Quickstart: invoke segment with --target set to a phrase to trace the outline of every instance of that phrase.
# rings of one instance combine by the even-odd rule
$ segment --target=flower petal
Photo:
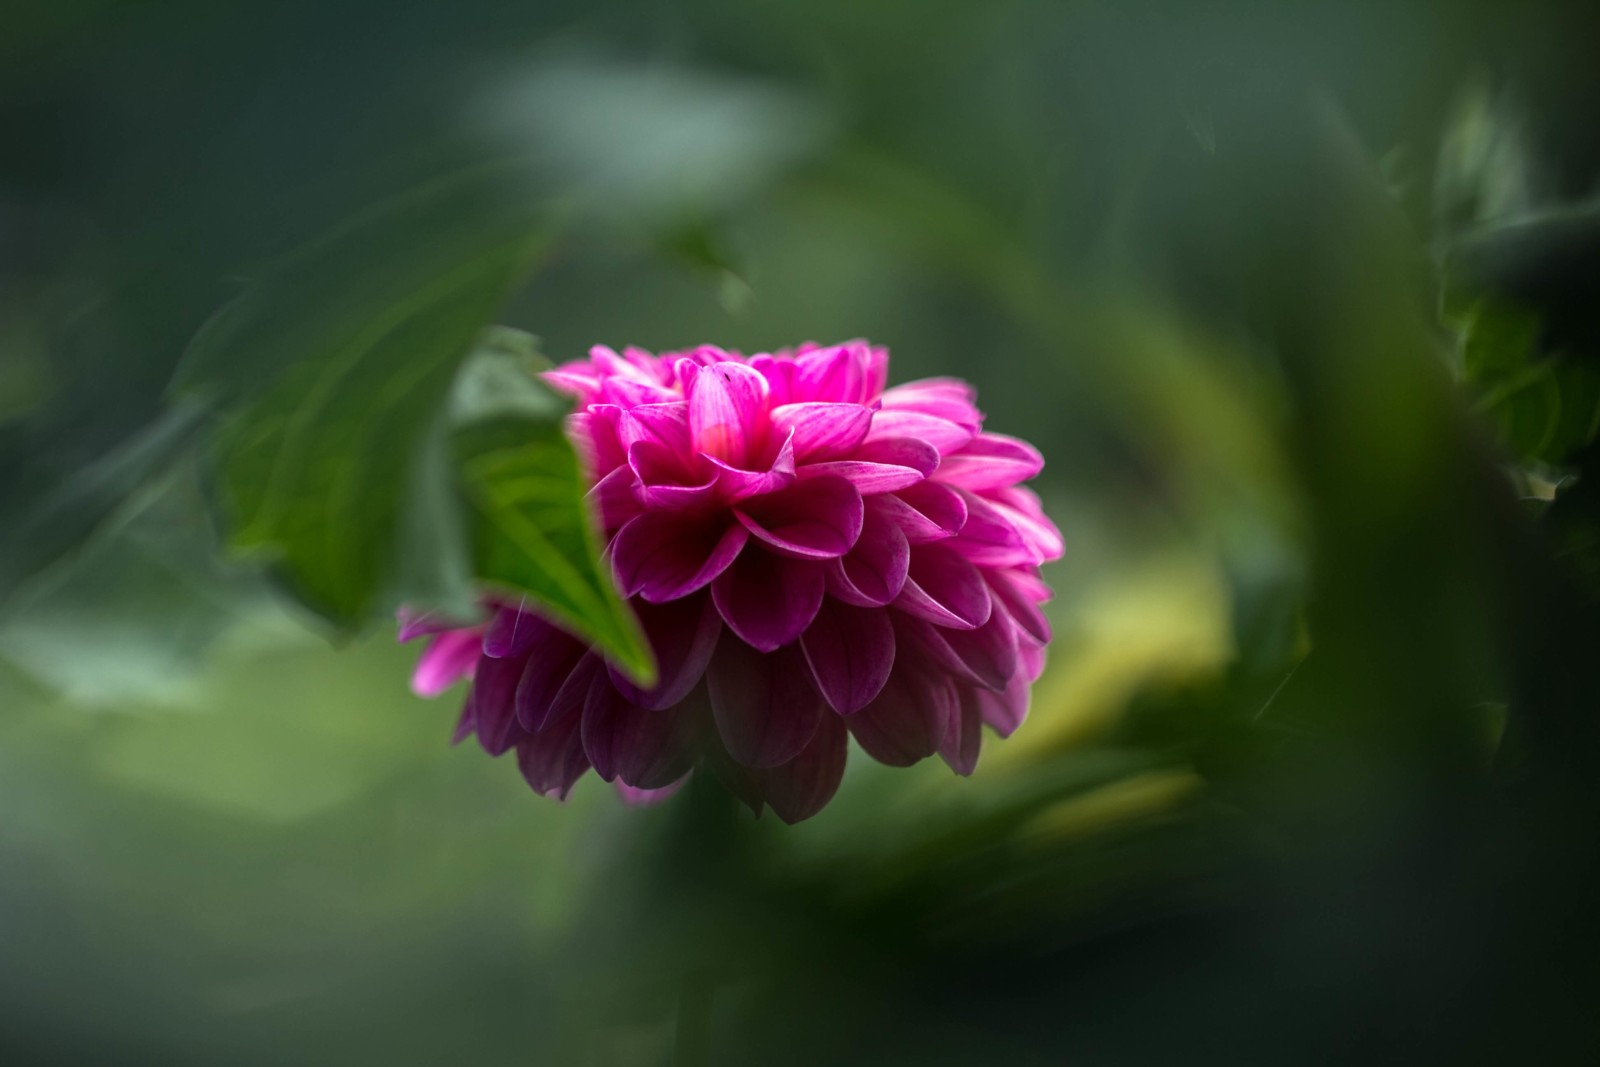
[[[760,793],[782,821],[791,826],[820,812],[834,796],[842,779],[848,756],[847,732],[842,720],[832,714],[824,714],[819,721],[815,733],[805,748],[791,760],[781,766],[756,772]]]
[[[684,699],[702,678],[721,634],[722,622],[709,596],[701,594],[662,604],[637,601],[631,605],[637,616],[654,652],[658,666],[658,684],[651,690],[641,690],[615,665],[607,664],[612,683],[625,698],[643,708],[657,710],[672,706]]]
[[[881,609],[853,607],[828,598],[799,642],[817,687],[834,711],[844,715],[855,713],[872,701],[885,685],[895,662],[896,646],[894,630],[889,613]]]
[[[911,556],[911,548],[901,528],[877,509],[868,508],[864,513],[862,531],[849,553],[830,563],[828,573],[828,591],[841,600],[859,606],[883,606],[893,601],[903,588]]]
[[[585,659],[588,649],[584,643],[545,621],[540,620],[541,631],[534,648],[528,656],[515,693],[516,716],[523,729],[530,732],[539,732],[553,719],[578,708],[593,677],[595,656]],[[576,688],[564,695],[567,703],[558,705],[558,699],[580,666],[585,666],[584,676],[573,683]]]
[[[760,653],[738,641],[727,641],[719,648],[706,675],[712,710],[725,749],[738,763],[752,767],[773,767],[790,761],[807,745],[825,714],[821,695],[812,687],[809,670],[797,645],[790,645],[770,653]]]
[[[863,505],[860,493],[843,478],[821,477],[798,483],[784,490],[744,502],[734,513],[739,522],[753,534],[780,553],[800,558],[822,559],[840,556],[849,550],[860,534],[863,521]]]
[[[624,803],[631,807],[649,806],[663,802],[679,791],[692,775],[688,774],[664,787],[653,789],[639,789],[627,784],[619,778],[612,784]]]
[[[483,633],[482,646],[484,655],[493,658],[514,658],[526,655],[542,635],[544,626],[538,616],[516,607],[502,606],[497,609]]]
[[[744,467],[750,454],[760,446],[766,416],[769,388],[764,377],[756,370],[742,363],[727,361],[700,366],[690,373],[684,387],[687,399],[690,432],[694,449],[737,468]],[[679,363],[680,373],[695,364]]]
[[[980,689],[972,690],[972,696],[981,717],[1002,738],[1010,737],[1026,718],[1029,708],[1031,689],[1029,682],[1024,674],[1017,674],[1002,692],[993,692]]]
[[[773,429],[781,433],[793,432],[794,436],[793,448],[797,463],[838,459],[847,455],[864,441],[872,423],[873,411],[867,406],[850,403],[806,402],[781,405],[771,411]]]
[[[739,638],[760,651],[769,652],[793,641],[810,625],[822,601],[826,585],[825,565],[816,561],[787,558],[767,551],[761,546],[750,546],[712,585],[712,598],[723,619]]]
[[[705,457],[705,461],[716,471],[718,490],[723,500],[734,502],[753,496],[775,492],[787,487],[796,480],[792,433],[786,435],[771,463],[764,469],[745,469],[731,465],[713,457]]]
[[[950,543],[976,564],[998,567],[1035,565],[1043,561],[1043,557],[1024,537],[1020,530],[998,506],[970,491],[958,489],[967,508],[967,520],[957,538]]]
[[[976,435],[976,426],[964,426],[938,416],[911,410],[892,409],[885,407],[875,415],[866,440],[870,443],[890,438],[912,438],[924,441],[937,449],[942,456],[955,452],[970,442]]]
[[[959,711],[955,686],[947,676],[902,658],[877,698],[846,719],[850,732],[872,759],[891,766],[909,766],[935,753],[945,737],[950,718]]]
[[[1040,604],[1051,596],[1049,588],[1031,570],[1015,569],[985,569],[985,578],[992,594],[1021,630],[1040,643],[1047,643],[1051,637],[1050,623]]]
[[[581,739],[581,715],[570,715],[540,733],[525,736],[517,743],[517,759],[519,770],[532,789],[538,794],[566,800],[576,781],[591,768]]]
[[[992,611],[992,602],[981,574],[971,562],[940,544],[920,546],[913,551],[906,582],[894,606],[914,616],[943,627],[973,629],[986,623]]]
[[[1038,496],[1030,489],[1020,486],[1009,486],[984,491],[983,497],[1020,531],[1041,560],[1047,561],[1057,559],[1063,554],[1064,546],[1060,532],[1055,525],[1045,514]]]
[[[980,685],[991,690],[1003,690],[1018,670],[1019,655],[1016,631],[1009,615],[1003,611],[993,611],[985,623],[971,630],[935,628],[938,638],[944,642],[970,677]]]
[[[692,748],[687,727],[691,716],[683,705],[664,710],[643,709],[629,702],[606,678],[599,678],[589,691],[582,717],[582,742],[587,756],[597,773],[607,782],[619,779],[638,789],[662,789],[684,776],[692,767]]]
[[[971,385],[959,379],[944,377],[915,380],[885,390],[882,395],[883,410],[901,410],[936,416],[961,426],[976,429],[984,419],[975,405],[975,392]]]
[[[863,495],[884,493],[914,485],[938,468],[940,460],[937,450],[927,443],[906,438],[888,438],[858,447],[847,459],[808,464],[799,468],[798,475],[803,479],[832,474],[849,480]]]
[[[1043,469],[1044,461],[1040,453],[1032,446],[1016,438],[994,433],[981,433],[962,449],[945,457],[940,467],[938,477],[940,481],[970,490],[978,490],[1010,486],[1034,477]]]
[[[611,543],[610,552],[618,585],[626,597],[638,595],[653,603],[680,598],[710,583],[732,563],[748,539],[748,531],[740,524],[727,522],[722,515],[701,515],[672,511],[650,511],[640,515],[623,526]]]
[[[484,750],[492,756],[499,756],[512,747],[523,734],[517,719],[515,693],[526,663],[521,659],[498,659],[484,656],[475,673],[471,697],[477,737]]]
[[[689,405],[682,401],[642,405],[621,411],[617,432],[622,445],[626,449],[641,441],[650,441],[677,455],[685,456],[691,453],[692,445],[689,421]]]
[[[418,696],[429,697],[437,696],[460,679],[471,676],[481,655],[482,642],[481,631],[476,628],[447,630],[434,638],[418,660],[411,679],[411,688]]]
[[[664,509],[693,507],[710,499],[718,488],[718,471],[703,457],[674,453],[655,441],[636,441],[628,449],[628,468],[637,475],[636,497],[645,507]]]
[[[586,494],[586,502],[592,514],[597,516],[603,529],[609,532],[616,530],[641,513],[642,508],[635,492],[637,476],[630,466],[623,464],[599,480]]]
[[[967,519],[966,504],[957,491],[932,481],[924,481],[893,493],[871,498],[868,504],[882,511],[900,527],[912,544],[926,543],[951,537],[960,532]]]
[[[865,342],[853,341],[841,345],[819,348],[797,355],[794,361],[796,368],[793,391],[796,400],[851,403],[859,403],[868,399],[869,353]]]
[[[951,716],[945,736],[942,740],[939,749],[940,756],[955,773],[967,777],[975,770],[980,753],[982,717],[977,698],[977,692],[968,687],[958,687],[958,705],[956,713]]]

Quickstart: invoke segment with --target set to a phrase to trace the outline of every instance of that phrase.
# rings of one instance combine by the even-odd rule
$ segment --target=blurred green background
[[[0,1062],[23,1064],[1586,1063],[1596,1060],[1600,588],[1600,80],[1593,65],[1600,20],[1555,3],[813,2],[440,3],[21,0],[0,40]],[[955,373],[974,382],[991,427],[1035,441],[1048,459],[1038,487],[1069,548],[1049,570],[1057,637],[1027,725],[963,781],[939,765],[891,772],[855,753],[838,799],[801,827],[728,815],[706,789],[632,812],[592,778],[563,806],[532,797],[510,763],[447,745],[457,706],[409,695],[411,660],[381,618],[399,595],[449,596],[457,562],[416,531],[431,428],[468,338],[491,321],[529,331],[549,359],[577,358],[592,344],[763,348],[864,336],[891,347],[893,379]],[[304,441],[286,433],[342,337],[405,286],[451,276],[465,288],[320,413]],[[287,519],[252,505],[251,458],[290,439],[303,449]],[[328,489],[318,458],[362,461],[356,489]]]

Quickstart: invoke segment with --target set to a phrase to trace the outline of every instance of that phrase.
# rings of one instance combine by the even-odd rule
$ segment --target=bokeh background
[[[1600,630],[1600,137],[1599,21],[1556,3],[958,2],[935,0],[231,3],[22,0],[7,7],[0,59],[0,1061],[25,1064],[1586,1063],[1600,1053],[1595,912]],[[488,319],[529,332],[556,361],[600,343],[670,349],[707,341],[748,350],[865,336],[891,347],[895,379],[952,373],[974,381],[991,426],[1038,443],[1048,462],[1038,486],[1069,547],[1049,572],[1057,637],[1027,725],[958,780],[941,763],[892,772],[855,754],[838,799],[801,827],[729,814],[701,789],[635,812],[590,778],[565,806],[532,797],[510,763],[447,744],[457,705],[413,698],[391,625],[331,626],[234,538],[218,495],[217,447],[282,361],[308,362],[293,300],[269,309],[281,326],[215,397],[179,387],[201,327],[289,257],[356,229],[316,288],[323,305],[359,318],[368,279],[446,248],[534,235],[540,251]],[[435,206],[369,238],[360,220],[416,198]],[[346,428],[393,422],[349,397]],[[357,444],[403,467],[412,454],[381,442]]]

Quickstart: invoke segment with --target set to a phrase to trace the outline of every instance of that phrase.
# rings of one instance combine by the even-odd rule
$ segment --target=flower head
[[[808,818],[831,800],[843,773],[849,734],[870,757],[901,767],[938,753],[960,775],[973,771],[985,723],[1004,738],[1021,725],[1050,634],[1038,566],[1062,553],[1061,537],[1032,492],[1019,486],[1043,467],[1039,453],[1021,440],[984,431],[971,387],[953,378],[926,379],[886,389],[887,350],[857,341],[746,357],[711,346],[661,355],[602,347],[545,375],[547,382],[577,398],[567,429],[594,480],[590,496],[618,585],[636,612],[660,664],[658,683],[643,691],[602,655],[525,606],[491,602],[487,622],[466,628],[409,619],[401,638],[432,635],[412,682],[419,693],[434,695],[458,677],[473,677],[457,736],[475,735],[492,756],[515,749],[521,771],[537,793],[564,797],[590,767],[633,800],[651,800],[705,765],[757,811],[765,803],[788,822]]]

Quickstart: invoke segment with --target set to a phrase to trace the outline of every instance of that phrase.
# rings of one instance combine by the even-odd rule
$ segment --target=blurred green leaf
[[[638,625],[616,592],[599,555],[600,546],[584,499],[586,480],[561,423],[569,406],[532,375],[533,338],[504,329],[493,331],[461,372],[451,403],[452,441],[461,492],[471,513],[469,534],[475,576],[482,582],[505,593],[530,597],[568,628],[603,648],[620,666],[639,679],[654,679],[654,659]]]

